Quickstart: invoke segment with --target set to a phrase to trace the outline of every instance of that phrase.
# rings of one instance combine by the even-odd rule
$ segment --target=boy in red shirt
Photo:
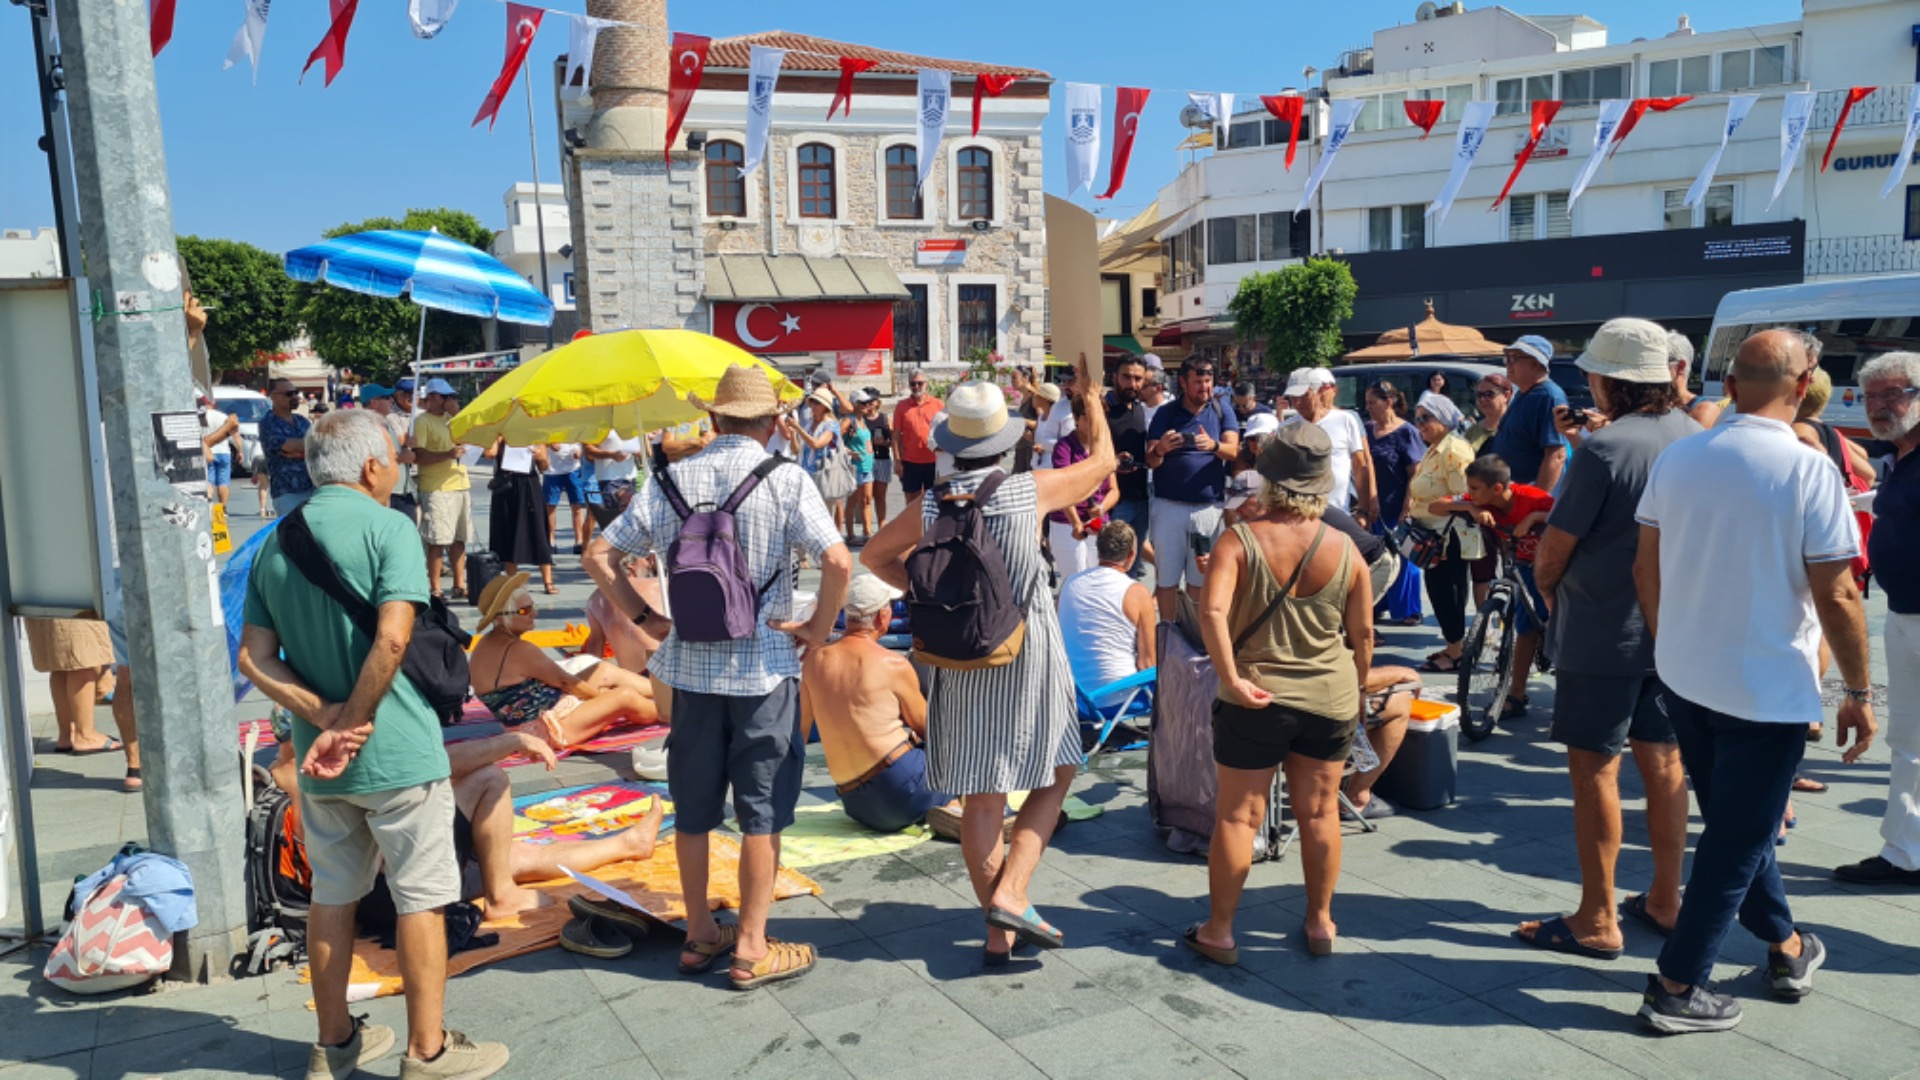
[[[1516,566],[1537,611],[1546,614],[1546,603],[1534,580],[1534,561],[1541,530],[1555,501],[1549,493],[1531,485],[1513,483],[1510,467],[1499,456],[1486,453],[1465,468],[1468,490],[1463,497],[1433,501],[1428,511],[1433,515],[1462,514],[1512,540]],[[1502,719],[1525,717],[1529,702],[1526,686],[1541,639],[1541,630],[1523,603],[1514,617],[1517,635],[1511,685],[1501,714]]]

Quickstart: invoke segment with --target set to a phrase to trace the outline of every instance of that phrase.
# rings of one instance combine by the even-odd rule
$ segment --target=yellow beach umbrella
[[[487,445],[502,434],[513,447],[560,442],[600,442],[613,428],[628,433],[650,432],[705,416],[685,400],[690,392],[709,398],[730,366],[761,368],[782,401],[799,402],[804,391],[765,362],[734,345],[708,335],[686,330],[628,330],[589,336],[550,351],[503,376],[458,413],[450,423],[454,438],[469,445]]]

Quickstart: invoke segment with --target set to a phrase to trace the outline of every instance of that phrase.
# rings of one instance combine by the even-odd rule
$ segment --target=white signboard
[[[917,240],[915,247],[915,262],[918,267],[962,267],[965,263],[969,242],[964,239],[937,238]]]

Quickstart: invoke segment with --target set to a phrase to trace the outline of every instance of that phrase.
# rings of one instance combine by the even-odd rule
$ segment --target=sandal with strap
[[[769,952],[757,961],[747,961],[735,955],[729,976],[732,984],[736,990],[749,990],[771,983],[796,978],[811,970],[817,962],[817,954],[811,945],[789,943],[769,938]]]
[[[737,941],[738,927],[732,924],[719,924],[719,938],[714,942],[699,942],[688,938],[682,951],[682,956],[693,955],[700,957],[699,961],[691,964],[682,959],[677,968],[682,975],[697,975],[707,973],[720,957],[732,951]]]

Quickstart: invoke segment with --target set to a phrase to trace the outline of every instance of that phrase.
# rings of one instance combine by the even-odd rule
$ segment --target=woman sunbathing
[[[528,573],[496,576],[481,593],[479,630],[485,631],[469,657],[473,688],[483,704],[509,729],[524,728],[559,751],[571,748],[616,725],[647,726],[660,720],[647,679],[607,662],[596,663],[577,674],[548,658],[544,652],[521,638],[535,629],[535,610],[531,596],[525,589]]]

